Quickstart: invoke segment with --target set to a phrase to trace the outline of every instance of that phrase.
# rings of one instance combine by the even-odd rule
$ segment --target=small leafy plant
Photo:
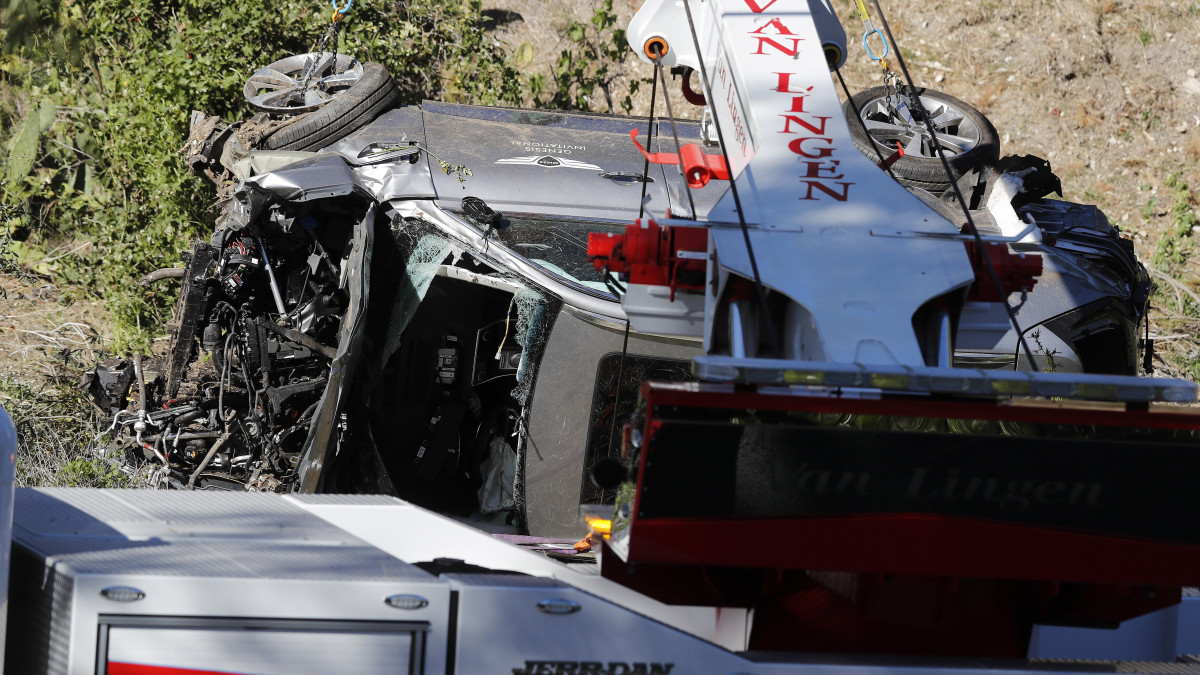
[[[632,55],[624,30],[616,26],[617,16],[613,9],[612,0],[604,0],[594,12],[589,24],[572,22],[565,33],[572,43],[561,52],[551,71],[549,78],[541,74],[532,75],[528,81],[529,94],[537,106],[568,110],[592,110],[596,108],[613,113],[618,105],[627,115],[634,107],[633,98],[647,80],[631,77],[624,91],[617,91],[615,84],[626,73],[622,66]],[[598,94],[603,101],[602,105],[592,105],[592,99]]]

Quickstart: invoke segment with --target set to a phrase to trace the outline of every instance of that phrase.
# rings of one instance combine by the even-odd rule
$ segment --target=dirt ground
[[[106,312],[98,302],[74,299],[62,295],[54,285],[39,279],[22,279],[0,273],[0,287],[4,292],[0,297],[0,375],[12,381],[38,390],[56,385],[77,382],[82,368],[89,368],[99,360],[100,352],[108,337]],[[7,394],[0,390],[0,404],[4,404]]]
[[[1200,199],[1200,113],[1200,0],[1039,0],[1008,4],[991,0],[964,0],[950,5],[909,0],[879,0],[917,84],[943,90],[981,109],[1000,131],[1003,154],[1033,154],[1048,158],[1062,179],[1067,199],[1099,204],[1134,242],[1146,261],[1171,220],[1178,194],[1165,186],[1172,175],[1191,186],[1185,205],[1195,210]],[[43,283],[25,283],[0,274],[8,298],[0,298],[0,371],[15,375],[53,370],[63,358],[89,359],[106,338],[103,310],[94,304],[71,301]],[[546,72],[569,42],[563,33],[573,19],[586,23],[601,0],[484,0],[498,39],[515,53],[526,42],[533,54],[520,65],[524,73]],[[852,90],[878,85],[878,70],[868,62],[857,39],[860,28],[851,0],[832,0],[850,35],[850,52],[845,73]],[[1194,329],[1189,336],[1159,334],[1161,348],[1182,350],[1183,358],[1200,357]],[[1187,290],[1200,290],[1200,264],[1192,260],[1181,282]],[[639,1],[614,0],[619,26],[627,24]],[[650,68],[636,60],[619,68],[623,77],[650,77]],[[697,114],[676,92],[672,104],[681,117]],[[647,112],[649,89],[641,94],[634,112]]]

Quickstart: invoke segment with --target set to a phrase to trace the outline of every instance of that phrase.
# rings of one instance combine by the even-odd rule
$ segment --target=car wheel
[[[261,111],[281,115],[290,115],[314,110],[340,96],[353,86],[363,76],[363,66],[356,60],[346,55],[329,52],[313,52],[286,57],[259,69],[249,78],[244,86],[243,93],[249,104]]]
[[[361,65],[361,76],[343,91],[338,92],[310,112],[303,112],[300,116],[261,139],[256,145],[258,149],[273,150],[318,150],[364,126],[386,111],[394,107],[400,99],[399,89],[384,66],[377,63],[367,63]]]
[[[936,195],[950,187],[951,183],[980,166],[998,161],[1000,148],[998,134],[989,120],[975,108],[945,93],[919,88],[914,91],[930,117],[937,139],[945,150],[952,177],[948,177],[941,161],[934,150],[929,132],[923,120],[911,108],[909,97],[904,95],[889,95],[887,87],[876,87],[856,94],[844,104],[850,131],[855,146],[876,164],[896,153],[898,143],[905,153],[891,167],[892,172],[903,185],[925,189]],[[854,119],[856,108],[861,123]]]

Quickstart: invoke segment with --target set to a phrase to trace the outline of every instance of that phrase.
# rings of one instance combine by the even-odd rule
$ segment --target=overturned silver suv
[[[196,113],[186,153],[189,165],[217,181],[223,199],[213,235],[184,254],[185,267],[152,275],[183,280],[167,354],[144,363],[112,362],[93,371],[88,388],[132,458],[160,464],[166,482],[175,488],[394,494],[428,508],[463,516],[482,516],[540,536],[575,536],[580,503],[611,502],[613,496],[588,479],[593,465],[618,453],[620,424],[632,415],[641,382],[691,380],[691,358],[703,352],[699,333],[631,330],[620,301],[622,282],[589,258],[589,233],[621,233],[638,218],[704,217],[729,187],[721,179],[690,187],[677,166],[648,162],[629,132],[637,128],[649,154],[677,152],[669,120],[436,103],[398,107],[395,87],[381,66],[312,53],[273,64],[247,82],[246,97],[265,112],[235,125]],[[1138,338],[1151,285],[1131,246],[1096,208],[1047,198],[1058,186],[1048,164],[1033,157],[1001,159],[992,124],[967,104],[934,91],[914,92],[939,111],[938,132],[955,141],[955,178],[981,231],[1003,217],[1036,223],[1039,237],[1012,241],[1011,250],[1040,253],[1044,267],[1032,291],[1010,296],[1025,335],[1020,337],[993,303],[967,303],[959,315],[952,366],[982,369],[1028,369],[1030,360],[1018,357],[1019,337],[1035,347],[1040,369],[1135,375],[1146,351]],[[872,89],[845,102],[859,149],[873,159],[903,146],[904,157],[887,163],[895,178],[953,223],[963,222],[945,195],[951,183],[930,177],[931,150],[902,103]],[[679,142],[720,153],[705,123],[676,119]],[[314,95],[278,84],[307,72]]]

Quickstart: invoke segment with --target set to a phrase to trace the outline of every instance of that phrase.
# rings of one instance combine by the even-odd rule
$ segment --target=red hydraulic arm
[[[680,164],[681,156],[685,175],[689,186],[693,188],[702,188],[713,178],[721,180],[729,180],[729,171],[722,156],[704,154],[698,144],[692,143],[682,145],[678,153],[650,153],[637,141],[638,129],[631,129],[630,137],[643,156],[652,163],[668,165]]]

